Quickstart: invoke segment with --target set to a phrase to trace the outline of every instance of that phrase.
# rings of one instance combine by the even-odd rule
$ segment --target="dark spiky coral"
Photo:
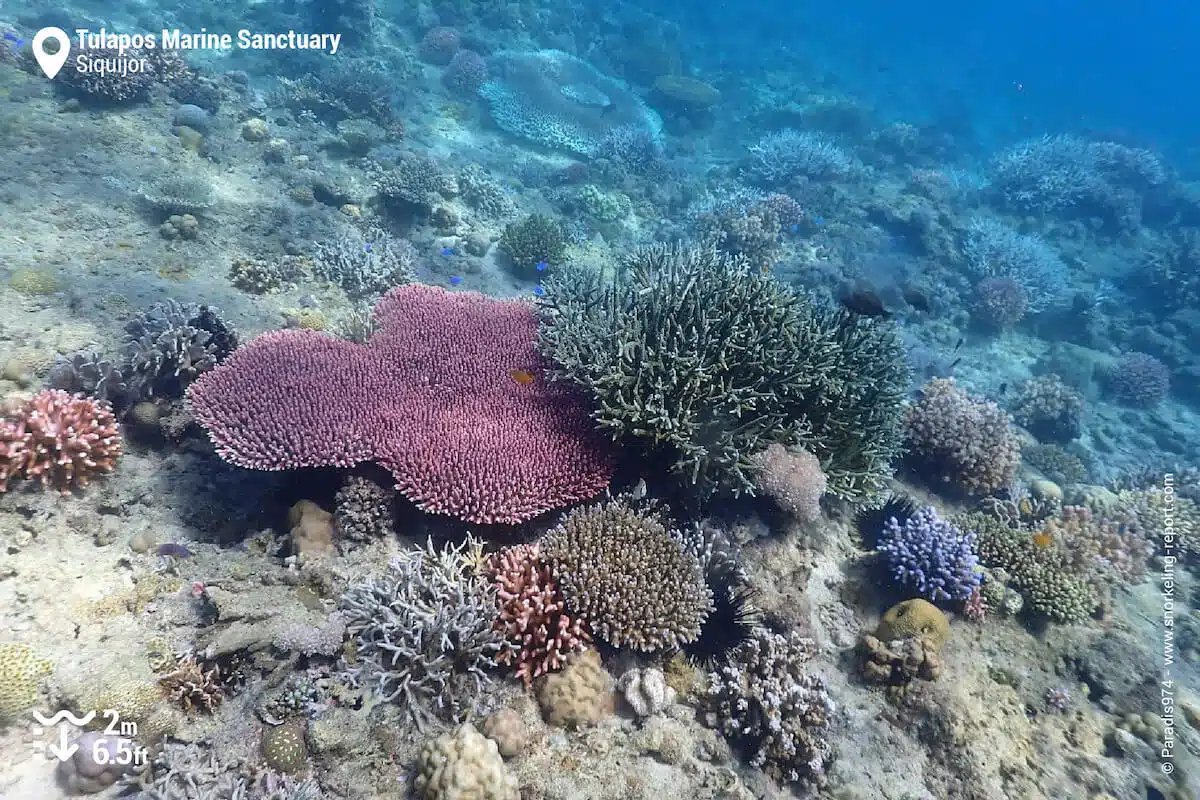
[[[661,247],[641,251],[626,260],[620,275],[611,281],[570,268],[546,283],[540,350],[558,365],[558,375],[581,386],[596,400],[595,418],[601,430],[667,460],[675,477],[705,492],[754,493],[751,457],[772,443],[802,446],[819,458],[832,495],[856,505],[870,504],[882,491],[900,447],[901,406],[908,375],[900,343],[890,327],[842,311],[817,307],[808,296],[797,294],[743,261],[711,250]]]
[[[572,511],[540,541],[540,550],[562,591],[568,609],[588,620],[597,636],[615,646],[647,651],[670,649],[697,639],[714,601],[705,581],[699,560],[687,551],[659,513],[635,509],[624,498]]]
[[[219,315],[214,307],[188,303],[182,304],[170,300],[155,304],[126,324],[124,349],[125,362],[122,369],[134,396],[141,398],[153,396],[172,398],[182,397],[184,389],[200,374],[212,368],[236,349],[238,342],[237,334]]]

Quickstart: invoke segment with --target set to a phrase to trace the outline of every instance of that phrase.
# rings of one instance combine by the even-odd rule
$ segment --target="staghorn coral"
[[[864,167],[858,160],[840,147],[827,134],[786,129],[765,135],[749,148],[750,155],[742,167],[742,173],[752,182],[775,188],[781,188],[806,180],[828,180],[847,177],[863,171]]]
[[[888,520],[879,536],[878,549],[884,556],[888,572],[898,585],[934,602],[965,602],[981,584],[974,535],[960,530],[939,516],[934,508],[926,506],[901,523],[894,517]]]
[[[1039,313],[1068,304],[1072,296],[1069,283],[1067,266],[1050,246],[1038,236],[1021,234],[994,217],[975,217],[968,223],[963,250],[963,256],[968,270],[976,279],[995,278],[1009,278],[1025,290],[1026,308],[1032,313]],[[1007,310],[1007,317],[1015,314],[1011,308]]]
[[[385,574],[351,585],[342,596],[341,607],[361,665],[351,677],[357,683],[368,684],[384,702],[397,702],[421,731],[435,718],[458,719],[472,711],[479,693],[492,680],[489,672],[497,666],[502,653],[513,648],[497,628],[498,610],[495,589],[487,579],[471,570],[469,554],[478,543],[469,539],[461,545],[435,549],[431,541],[423,548],[405,551],[391,561]]]
[[[1167,180],[1166,171],[1156,155],[1147,150],[1104,141],[1091,141],[1069,135],[1047,136],[1020,142],[998,155],[992,163],[990,176],[993,191],[1010,207],[1021,212],[1052,213],[1088,207],[1114,210],[1114,200],[1118,207],[1129,201],[1121,196],[1124,190],[1140,193]]]
[[[313,261],[313,270],[316,276],[339,286],[352,298],[376,298],[395,286],[414,282],[416,278],[414,270],[416,250],[408,240],[394,238],[382,230],[365,234],[356,228],[348,227],[336,239],[317,243]]]
[[[538,544],[525,544],[508,548],[490,558],[486,571],[494,583],[499,604],[498,627],[514,647],[500,653],[497,659],[500,663],[517,667],[514,674],[528,685],[537,677],[562,667],[569,653],[580,650],[591,643],[590,628],[582,618],[567,612],[565,602],[549,565],[541,559]]]
[[[226,363],[202,376],[187,392],[193,413],[226,461],[251,469],[276,470],[318,466],[350,467],[372,461],[392,472],[398,491],[424,510],[479,523],[517,523],[601,492],[612,475],[612,455],[590,428],[585,403],[566,386],[551,386],[541,374],[545,362],[534,349],[538,323],[533,310],[525,303],[419,285],[394,288],[375,307],[379,328],[365,346],[308,331],[269,332],[236,352]],[[511,374],[519,370],[535,375],[533,382],[519,383]]]
[[[749,763],[779,781],[823,785],[826,769],[833,757],[823,731],[836,710],[822,679],[807,672],[804,665],[810,660],[814,651],[814,643],[794,632],[784,635],[759,629],[751,639],[740,646],[727,661],[711,674],[705,698],[708,725],[715,727],[750,756]]]
[[[772,498],[782,508],[801,522],[812,523],[820,517],[820,500],[827,487],[827,478],[821,470],[819,461],[814,455],[803,449],[788,450],[779,444],[772,444],[755,457],[756,476],[755,483],[757,490],[762,494]]]
[[[951,484],[969,494],[987,494],[1009,487],[1020,461],[1020,444],[1007,414],[995,404],[970,395],[956,385],[952,379],[933,379],[922,387],[920,399],[908,408],[905,418],[910,451],[919,464],[942,482]]]
[[[95,400],[108,403],[119,410],[128,406],[129,391],[119,366],[95,352],[84,352],[60,359],[50,368],[46,376],[46,384],[48,388],[61,390],[73,395],[85,395]]]
[[[633,254],[613,279],[571,267],[546,282],[539,347],[557,366],[556,375],[581,387],[594,398],[596,424],[616,440],[641,446],[652,458],[665,460],[674,478],[707,494],[722,491],[754,493],[751,458],[772,443],[803,446],[820,460],[830,494],[851,504],[869,504],[882,492],[900,443],[901,404],[908,376],[899,341],[890,328],[838,309],[821,308],[741,260],[730,258],[710,249],[654,248]]]
[[[671,649],[696,639],[706,617],[713,608],[713,597],[705,582],[700,563],[686,551],[658,513],[637,510],[622,498],[569,512],[558,526],[545,534],[538,546],[561,589],[568,609],[584,618],[600,638],[615,646],[645,651]]]
[[[43,487],[53,487],[65,495],[75,488],[85,486],[93,475],[111,472],[123,449],[120,431],[110,405],[104,402],[70,395],[61,390],[44,389],[29,400],[0,415],[0,493],[7,491],[9,481],[15,479],[37,480]]]

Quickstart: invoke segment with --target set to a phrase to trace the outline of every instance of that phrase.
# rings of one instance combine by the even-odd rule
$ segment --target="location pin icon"
[[[70,47],[70,39],[66,32],[56,27],[46,27],[37,32],[32,41],[33,54],[37,62],[48,78],[53,79],[64,65],[69,55]],[[57,51],[53,53],[47,53],[43,47],[49,40],[57,43]]]

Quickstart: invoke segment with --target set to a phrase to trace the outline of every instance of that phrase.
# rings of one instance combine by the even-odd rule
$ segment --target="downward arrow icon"
[[[59,726],[59,740],[58,744],[51,743],[48,747],[49,753],[61,761],[65,762],[70,759],[79,748],[79,746],[68,740],[68,731],[66,726]]]

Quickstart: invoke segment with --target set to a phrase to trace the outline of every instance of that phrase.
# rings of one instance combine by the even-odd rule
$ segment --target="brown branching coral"
[[[176,703],[189,713],[200,711],[211,714],[225,697],[219,669],[215,666],[206,669],[207,665],[198,661],[192,656],[187,656],[179,662],[175,670],[160,678],[159,682],[167,692],[167,698]]]
[[[689,554],[657,513],[637,510],[621,499],[573,511],[541,540],[540,549],[562,590],[568,609],[590,621],[595,634],[614,646],[649,651],[672,648],[695,640],[714,603],[698,560]]]

